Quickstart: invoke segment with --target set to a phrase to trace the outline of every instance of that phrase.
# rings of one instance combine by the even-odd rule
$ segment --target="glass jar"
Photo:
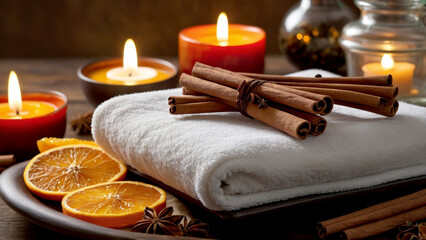
[[[345,57],[343,51],[339,45],[338,40],[342,29],[345,24],[355,19],[355,13],[348,7],[339,0],[302,0],[290,9],[283,18],[280,26],[278,39],[280,51],[296,66],[301,69],[319,68],[342,74],[345,73]]]
[[[348,75],[353,76],[373,75],[392,74],[394,85],[398,86],[400,91],[399,96],[407,101],[421,105],[426,105],[426,28],[423,22],[423,17],[425,9],[422,0],[355,0],[356,5],[361,9],[361,15],[358,20],[347,24],[343,30],[339,42],[345,51]]]

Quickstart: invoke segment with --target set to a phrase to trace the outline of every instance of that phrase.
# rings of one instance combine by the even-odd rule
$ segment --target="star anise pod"
[[[93,111],[91,111],[83,114],[79,114],[76,118],[71,121],[71,125],[73,130],[79,135],[84,135],[91,134],[91,125],[93,113]]]
[[[255,95],[255,98],[258,104],[258,109],[261,110],[259,109],[264,109],[268,107],[267,102],[267,100],[257,95]]]
[[[183,236],[194,237],[201,237],[199,238],[207,237],[208,235],[208,231],[209,225],[200,221],[201,220],[195,219],[191,219],[189,222],[186,217],[185,217],[183,221],[183,224],[180,224],[183,234]]]
[[[418,225],[419,237],[422,239],[426,239],[426,222],[423,222]]]
[[[424,222],[423,222],[419,224],[415,222],[407,221],[406,224],[400,226],[399,228],[399,232],[396,237],[397,240],[426,240],[426,223]]]
[[[155,210],[148,207],[146,207],[144,211],[144,215],[142,220],[138,221],[136,225],[130,231],[135,231],[147,233],[160,234],[170,235],[177,236],[183,236],[183,232],[179,225],[179,224],[185,216],[179,215],[172,215],[173,211],[173,207],[169,207],[165,208],[157,214]]]

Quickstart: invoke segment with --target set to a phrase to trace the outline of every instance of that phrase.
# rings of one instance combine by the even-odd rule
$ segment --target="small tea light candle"
[[[390,54],[384,54],[382,58],[381,63],[371,63],[365,64],[362,68],[364,76],[385,75],[391,74],[393,78],[393,84],[399,88],[399,95],[408,95],[413,92],[412,85],[413,73],[416,65],[406,62],[395,62]]]
[[[179,33],[179,57],[180,71],[186,73],[190,74],[193,66],[197,61],[203,63],[214,66],[219,67],[238,72],[246,72],[263,73],[264,69],[264,61],[266,36],[264,30],[258,27],[236,24],[228,24],[226,13],[220,13],[217,24],[195,26],[184,29]]]
[[[149,84],[163,81],[171,77],[171,72],[163,68],[157,68],[151,64],[145,61],[139,62],[136,47],[134,41],[131,39],[127,39],[124,48],[122,63],[110,65],[103,61],[104,64],[95,69],[87,73],[87,77],[95,81],[108,84],[121,85],[126,85],[130,86],[142,84]],[[146,65],[144,66],[138,66],[140,65]]]
[[[83,91],[90,103],[95,106],[108,99],[115,96],[132,93],[177,87],[177,70],[175,66],[169,62],[160,59],[143,57],[144,58],[138,58],[136,47],[133,39],[128,39],[125,44],[123,58],[107,59],[90,63],[82,67],[78,71],[78,75],[81,80]]]
[[[21,94],[19,83],[16,73],[12,71],[9,76],[8,95],[6,96],[0,95],[0,155],[10,154],[14,154],[18,160],[26,160],[38,153],[36,141],[44,137],[64,137],[66,126],[66,118],[67,100],[66,96],[60,93],[52,91],[41,91],[34,93],[27,93]]]

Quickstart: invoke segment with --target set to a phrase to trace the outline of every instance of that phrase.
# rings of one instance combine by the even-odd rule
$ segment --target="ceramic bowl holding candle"
[[[259,27],[236,24],[228,24],[227,19],[221,14],[217,24],[195,26],[184,29],[180,31],[178,40],[179,48],[179,63],[181,72],[190,74],[193,66],[196,61],[210,65],[227,69],[232,71],[241,72],[263,73],[264,69],[264,61],[266,36],[264,30]]]
[[[109,99],[115,96],[133,93],[164,89],[177,87],[177,76],[178,70],[173,64],[167,61],[155,58],[151,58],[143,57],[138,59],[134,43],[129,44],[129,39],[126,43],[123,58],[115,58],[92,62],[80,68],[77,73],[81,81],[83,91],[88,101],[95,107],[104,101]]]
[[[25,92],[21,95],[19,88],[19,93],[8,98],[8,93],[0,94],[0,155],[14,154],[17,160],[21,161],[29,159],[39,153],[36,142],[43,137],[56,137],[61,138],[65,135],[66,125],[67,97],[63,94],[59,92],[47,90],[41,90],[30,92]],[[9,97],[11,91],[9,86]]]

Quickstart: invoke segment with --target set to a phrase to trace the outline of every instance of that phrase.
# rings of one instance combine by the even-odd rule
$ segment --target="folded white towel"
[[[147,174],[200,201],[208,208],[214,210],[234,210],[306,195],[328,193],[368,187],[392,181],[426,174],[426,108],[400,103],[399,111],[393,119],[363,111],[335,105],[332,113],[326,116],[328,125],[324,134],[317,137],[310,136],[305,140],[298,140],[258,121],[247,118],[238,113],[217,113],[174,116],[169,114],[167,100],[169,96],[181,94],[181,88],[168,90],[133,94],[116,97],[101,104],[94,113],[92,129],[94,139],[105,151],[141,172]],[[328,72],[318,70],[301,72],[308,77],[320,72],[324,76],[331,76]]]

